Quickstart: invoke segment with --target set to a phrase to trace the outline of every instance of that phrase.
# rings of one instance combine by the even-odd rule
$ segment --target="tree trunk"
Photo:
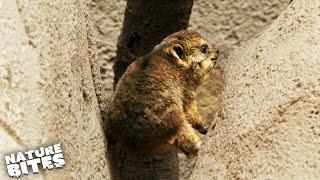
[[[155,0],[151,0],[147,1],[143,0],[128,0],[126,8],[124,21],[122,31],[117,43],[117,53],[114,68],[114,72],[115,76],[114,81],[114,85],[116,85],[119,79],[125,71],[128,66],[138,57],[146,54],[151,51],[153,47],[161,41],[165,37],[175,32],[183,29],[187,29],[193,3],[193,0],[165,0],[161,1]],[[161,152],[150,154],[128,154],[123,148],[118,145],[110,146],[110,142],[107,150],[117,158],[114,165],[115,171],[113,174],[114,179],[179,179],[178,166],[178,159],[176,150],[172,147]]]
[[[320,1],[308,0],[295,0],[289,6],[268,29],[245,43],[238,49],[231,53],[225,67],[224,75],[225,79],[225,84],[222,94],[222,102],[217,116],[218,120],[214,131],[209,131],[204,142],[204,147],[200,151],[191,179],[320,179],[320,80],[319,76],[320,68],[320,31],[319,27],[320,17]]]
[[[114,67],[115,79],[115,85],[126,69],[136,58],[144,55],[151,51],[153,47],[161,41],[165,37],[173,33],[183,29],[187,29],[193,3],[193,0],[165,0],[161,1],[153,0],[128,0],[126,8],[122,31],[117,43],[117,53]]]

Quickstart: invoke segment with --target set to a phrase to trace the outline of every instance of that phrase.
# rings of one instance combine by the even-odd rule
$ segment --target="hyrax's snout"
[[[219,53],[219,49],[215,48],[214,47],[212,54],[211,60],[214,65],[215,66],[217,62],[218,57],[220,52]]]

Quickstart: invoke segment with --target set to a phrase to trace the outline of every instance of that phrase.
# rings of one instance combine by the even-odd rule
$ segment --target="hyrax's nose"
[[[215,51],[216,55],[219,55],[220,52],[218,48],[216,48]]]

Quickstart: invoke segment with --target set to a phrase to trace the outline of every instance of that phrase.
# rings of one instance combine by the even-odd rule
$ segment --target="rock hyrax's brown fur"
[[[116,140],[123,146],[135,152],[147,152],[160,150],[168,145],[175,144],[188,156],[192,156],[196,154],[199,148],[200,140],[193,128],[197,129],[201,134],[205,132],[204,124],[197,109],[197,104],[195,99],[196,89],[211,69],[215,66],[217,58],[217,49],[201,37],[198,33],[192,31],[184,30],[167,37],[148,54],[138,59],[129,66],[117,85],[106,116],[104,124],[104,128],[108,138]]]

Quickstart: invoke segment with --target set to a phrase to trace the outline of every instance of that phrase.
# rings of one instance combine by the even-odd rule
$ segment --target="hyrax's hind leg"
[[[196,156],[198,151],[201,146],[201,142],[200,139],[193,128],[192,127],[187,121],[183,121],[178,133],[178,136],[175,142],[178,147],[183,151],[185,155],[189,158]]]

